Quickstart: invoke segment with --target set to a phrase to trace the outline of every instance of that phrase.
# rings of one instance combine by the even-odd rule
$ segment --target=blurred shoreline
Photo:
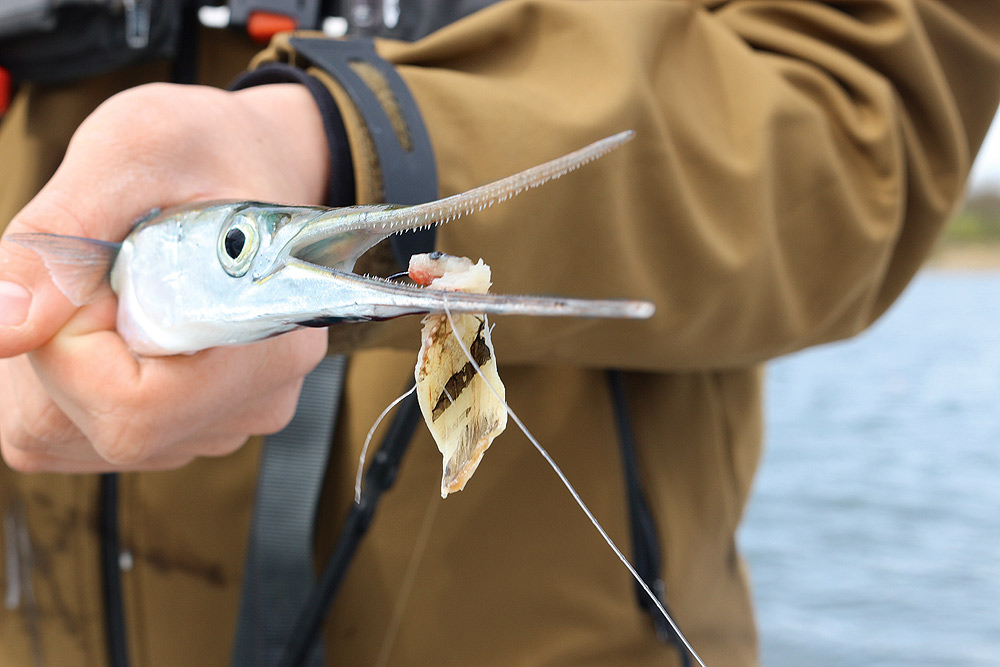
[[[942,239],[929,259],[925,268],[952,271],[1000,271],[1000,185],[974,188],[968,195],[961,210],[957,213],[946,228]]]
[[[953,242],[940,244],[923,268],[927,269],[945,271],[995,271],[1000,272],[1000,243],[957,243]]]

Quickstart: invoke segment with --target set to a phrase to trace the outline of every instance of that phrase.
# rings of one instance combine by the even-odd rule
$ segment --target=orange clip
[[[294,30],[299,26],[294,18],[282,14],[260,11],[250,13],[247,20],[246,29],[249,36],[256,42],[266,44],[276,33]]]
[[[0,118],[4,115],[8,109],[12,98],[12,79],[10,73],[4,68],[0,66]]]

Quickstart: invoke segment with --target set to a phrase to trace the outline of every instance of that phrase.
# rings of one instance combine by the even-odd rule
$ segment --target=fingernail
[[[0,326],[16,326],[21,324],[26,320],[31,302],[31,293],[24,287],[16,283],[5,281],[0,281]]]

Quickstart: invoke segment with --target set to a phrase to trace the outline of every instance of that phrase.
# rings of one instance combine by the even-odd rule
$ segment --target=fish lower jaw
[[[153,322],[138,304],[133,291],[128,283],[120,284],[121,289],[118,295],[119,302],[116,323],[117,331],[133,354],[144,357],[159,357],[180,354],[191,354],[206,346],[197,346],[164,330]]]
[[[180,349],[175,345],[165,346],[146,334],[144,330],[133,321],[127,318],[119,317],[117,327],[119,334],[125,341],[130,351],[138,356],[147,357],[159,357],[180,354],[192,354],[197,350]]]

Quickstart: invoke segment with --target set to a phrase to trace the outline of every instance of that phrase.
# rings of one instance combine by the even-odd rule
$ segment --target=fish
[[[507,418],[504,386],[499,376],[489,322],[485,313],[462,313],[449,317],[443,312],[431,312],[422,319],[421,344],[414,372],[417,400],[426,425],[442,455],[443,466],[441,488],[442,498],[463,489],[478,467],[487,449],[506,428]],[[407,272],[414,282],[436,290],[486,293],[491,285],[491,268],[480,259],[474,264],[471,259],[436,252],[412,255]],[[469,350],[473,360],[467,360],[464,350]]]
[[[339,323],[378,320],[442,310],[445,302],[452,313],[645,319],[653,315],[656,307],[648,301],[444,292],[352,272],[361,254],[391,235],[452,221],[555,179],[602,156],[631,140],[635,132],[627,130],[590,144],[574,152],[460,194],[417,205],[376,204],[334,208],[229,200],[196,202],[151,212],[120,243],[77,237],[39,233],[10,233],[4,239],[27,247],[41,256],[55,285],[77,307],[99,298],[107,281],[118,297],[116,328],[132,352],[142,357],[190,354],[216,346],[244,344],[307,326],[327,326]]]

